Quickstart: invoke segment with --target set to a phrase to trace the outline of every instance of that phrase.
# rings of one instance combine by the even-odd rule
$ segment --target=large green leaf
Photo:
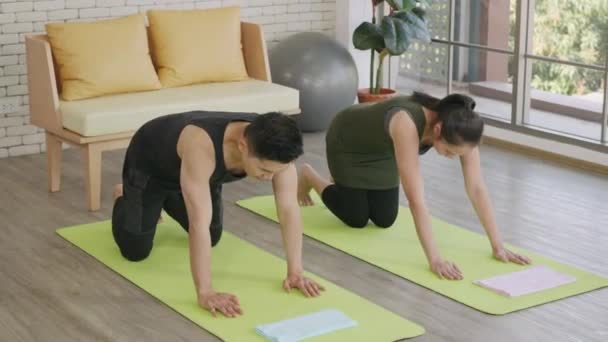
[[[429,0],[418,0],[416,1],[422,5],[422,6],[427,7],[427,8],[431,6],[431,4]]]
[[[417,7],[412,9],[412,12],[416,15],[422,20],[426,22],[426,12],[423,8],[419,7]]]
[[[368,22],[364,22],[356,28],[353,34],[353,44],[357,49],[362,50],[375,49],[373,50],[379,51],[385,48],[384,37],[381,28],[376,25],[372,24]]]
[[[430,5],[429,1],[425,0],[402,0],[401,10],[407,11],[411,11],[414,9],[422,9],[423,7],[427,8],[431,6]]]
[[[386,47],[391,55],[401,55],[406,51],[410,44],[411,39],[408,31],[406,27],[406,23],[399,19],[387,16],[383,18],[382,25],[382,32],[384,36],[384,42]]]
[[[411,28],[413,33],[413,37],[424,42],[429,43],[431,42],[430,34],[429,34],[426,22],[426,20],[421,18],[412,12],[400,11],[394,13],[393,17],[397,18],[403,21]]]
[[[402,7],[399,2],[400,1],[394,0],[386,0],[386,1],[393,10],[397,11],[402,9]]]
[[[419,3],[415,0],[403,0],[402,5],[402,10],[407,12],[417,7],[417,3]]]

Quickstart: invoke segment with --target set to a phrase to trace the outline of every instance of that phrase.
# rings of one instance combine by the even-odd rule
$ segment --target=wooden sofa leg
[[[101,189],[101,160],[102,150],[95,144],[87,144],[82,146],[81,150],[85,176],[85,183],[87,195],[88,209],[91,211],[96,211],[100,209]]]
[[[61,184],[61,170],[62,148],[62,142],[50,133],[46,132],[47,166],[48,188],[50,192],[56,192],[60,190]]]

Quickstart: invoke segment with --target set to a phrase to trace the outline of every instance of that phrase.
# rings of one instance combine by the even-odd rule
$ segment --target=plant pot
[[[397,92],[393,89],[387,88],[381,88],[379,94],[371,94],[369,88],[365,88],[363,89],[359,89],[357,93],[359,103],[370,102],[379,102],[390,98],[396,96]]]

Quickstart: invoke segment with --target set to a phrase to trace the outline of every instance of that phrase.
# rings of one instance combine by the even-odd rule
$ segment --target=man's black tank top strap
[[[193,119],[190,124],[197,126],[205,130],[212,140],[214,146],[216,161],[216,166],[211,178],[211,183],[226,183],[238,180],[244,178],[247,174],[233,174],[227,170],[225,163],[223,145],[226,128],[230,122],[241,121],[251,122],[258,114],[254,114],[242,113],[238,115],[231,114],[229,119],[221,116],[216,118],[211,117],[209,118],[202,117]]]
[[[225,183],[241,179],[247,175],[235,175],[228,172],[224,163],[223,142],[226,129],[229,123],[237,121],[252,122],[258,114],[250,113],[212,112],[194,111],[178,114],[173,114],[156,118],[144,124],[134,135],[127,151],[125,163],[125,168],[134,167],[140,171],[145,173],[153,180],[168,188],[179,189],[180,181],[181,160],[177,153],[177,143],[182,130],[189,125],[194,125],[205,130],[210,137],[214,146],[215,154],[215,169],[210,180],[210,184]]]

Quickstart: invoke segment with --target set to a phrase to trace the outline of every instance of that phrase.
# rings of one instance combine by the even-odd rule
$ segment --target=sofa
[[[49,192],[58,192],[61,186],[62,143],[79,148],[83,162],[88,210],[95,211],[100,208],[101,190],[102,152],[125,148],[136,130],[145,122],[162,115],[198,110],[263,113],[273,111],[289,114],[299,113],[299,94],[297,90],[272,83],[264,37],[260,25],[238,20],[240,30],[240,48],[247,77],[237,80],[214,82],[202,82],[178,86],[160,86],[154,90],[118,92],[80,99],[65,99],[61,92],[66,90],[62,85],[57,58],[60,51],[56,54],[48,34],[40,35],[31,35],[26,38],[26,51],[31,123],[45,130],[46,138],[48,188]],[[159,69],[151,49],[152,61],[157,72]],[[146,27],[148,36],[151,28]]]

